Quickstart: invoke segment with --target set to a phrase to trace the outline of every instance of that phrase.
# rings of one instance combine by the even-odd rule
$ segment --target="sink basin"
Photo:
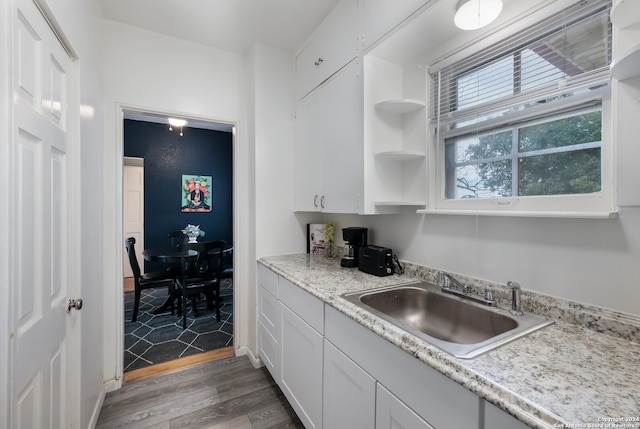
[[[341,296],[356,305],[421,338],[427,342],[459,358],[471,358],[546,326],[553,322],[538,316],[530,314],[515,316],[503,309],[483,306],[453,295],[441,293],[437,286],[426,283],[414,283],[345,294]]]

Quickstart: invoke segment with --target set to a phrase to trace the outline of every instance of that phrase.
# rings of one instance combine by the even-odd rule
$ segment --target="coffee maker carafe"
[[[343,235],[343,240],[345,241],[345,245],[343,249],[343,255],[340,262],[341,266],[350,268],[358,266],[359,248],[363,246],[367,246],[367,235],[368,231],[367,228],[357,227],[348,227],[342,229]]]

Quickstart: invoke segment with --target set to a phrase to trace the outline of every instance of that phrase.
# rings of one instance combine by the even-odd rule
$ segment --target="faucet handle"
[[[485,300],[490,301],[494,301],[494,294],[493,290],[489,289],[486,289],[485,294]]]

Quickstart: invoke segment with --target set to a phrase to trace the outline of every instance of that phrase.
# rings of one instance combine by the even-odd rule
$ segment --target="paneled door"
[[[73,250],[68,236],[80,237],[70,220],[76,219],[80,195],[72,190],[80,188],[74,182],[77,155],[71,149],[68,105],[72,91],[72,60],[32,0],[14,0],[11,12],[11,58],[12,114],[10,143],[12,156],[11,171],[12,188],[11,237],[12,260],[10,267],[11,327],[10,358],[11,374],[9,392],[10,428],[69,428],[78,424],[78,380],[70,369],[79,367],[74,350],[78,350],[80,314],[75,306],[68,310],[69,301],[80,262],[68,256]]]
[[[144,225],[144,167],[135,165],[127,165],[127,159],[123,168],[123,177],[124,197],[123,208],[124,216],[123,223],[124,235],[123,239],[124,273],[124,277],[132,277],[133,273],[131,268],[126,250],[124,250],[124,241],[129,237],[133,237],[137,240],[135,247],[138,261],[143,261],[142,252],[144,248],[144,239],[143,235]],[[142,270],[144,273],[144,265],[141,265]]]

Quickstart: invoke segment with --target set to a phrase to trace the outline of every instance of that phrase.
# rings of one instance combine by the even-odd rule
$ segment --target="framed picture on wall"
[[[183,212],[212,212],[211,193],[212,176],[196,175],[188,174],[186,175],[182,175],[182,189],[181,193],[182,197],[181,210]]]

